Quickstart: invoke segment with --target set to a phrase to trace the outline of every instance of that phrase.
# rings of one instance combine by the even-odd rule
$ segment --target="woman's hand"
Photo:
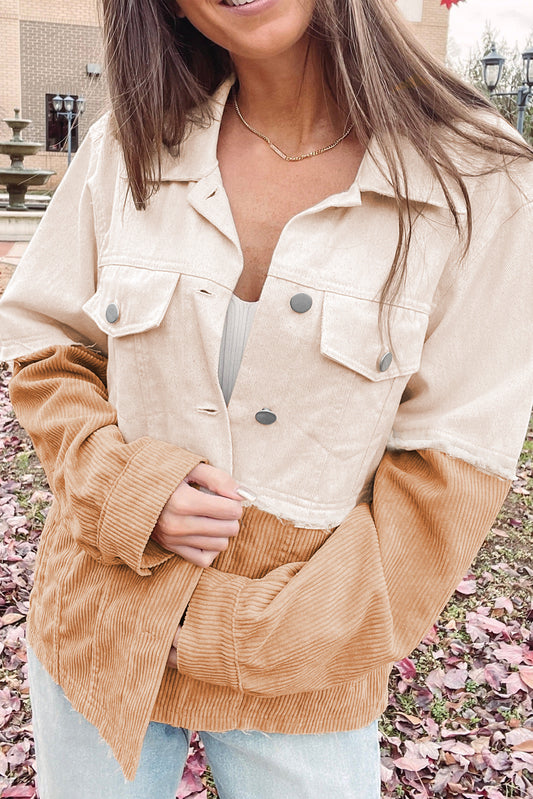
[[[206,569],[220,553],[228,548],[230,538],[236,536],[239,530],[239,520],[242,514],[242,497],[236,490],[240,486],[227,472],[202,462],[193,469],[178,486],[162,510],[151,537],[166,549],[179,555],[190,562]],[[204,493],[193,485],[204,487],[214,493]]]
[[[169,654],[167,660],[166,666],[172,668],[177,668],[177,644],[181,629],[180,625],[173,640],[172,646]]]

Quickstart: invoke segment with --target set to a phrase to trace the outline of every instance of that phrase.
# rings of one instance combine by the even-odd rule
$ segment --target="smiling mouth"
[[[222,4],[228,6],[239,6],[248,5],[251,3],[256,2],[256,0],[222,0]]]

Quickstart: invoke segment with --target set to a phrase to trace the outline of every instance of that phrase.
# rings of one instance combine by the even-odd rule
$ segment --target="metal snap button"
[[[293,311],[297,313],[304,313],[308,311],[311,307],[313,302],[312,297],[305,293],[298,293],[292,297],[290,301],[290,305]]]
[[[117,322],[119,318],[119,307],[114,303],[112,303],[107,306],[105,314],[106,319],[108,323],[113,324]]]
[[[379,364],[379,368],[380,372],[384,372],[388,370],[392,363],[393,358],[392,353],[388,352],[381,357]]]
[[[255,414],[255,419],[260,423],[264,425],[269,425],[273,423],[277,420],[277,415],[267,408],[263,408],[263,409]]]

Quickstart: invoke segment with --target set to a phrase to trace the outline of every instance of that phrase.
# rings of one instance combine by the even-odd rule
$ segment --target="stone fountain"
[[[20,118],[20,109],[14,108],[15,117],[2,120],[13,130],[13,137],[8,141],[0,141],[0,154],[9,154],[11,161],[11,166],[7,167],[0,166],[0,186],[6,186],[9,198],[8,211],[28,211],[25,201],[26,190],[31,186],[43,186],[55,172],[47,170],[26,168],[23,164],[24,157],[35,154],[41,148],[43,144],[32,142],[27,142],[23,140],[21,133],[32,121]]]

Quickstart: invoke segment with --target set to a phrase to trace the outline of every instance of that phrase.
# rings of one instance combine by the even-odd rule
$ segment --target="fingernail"
[[[249,489],[243,486],[238,487],[235,492],[240,495],[244,500],[251,502],[256,501],[257,497],[255,493]]]

